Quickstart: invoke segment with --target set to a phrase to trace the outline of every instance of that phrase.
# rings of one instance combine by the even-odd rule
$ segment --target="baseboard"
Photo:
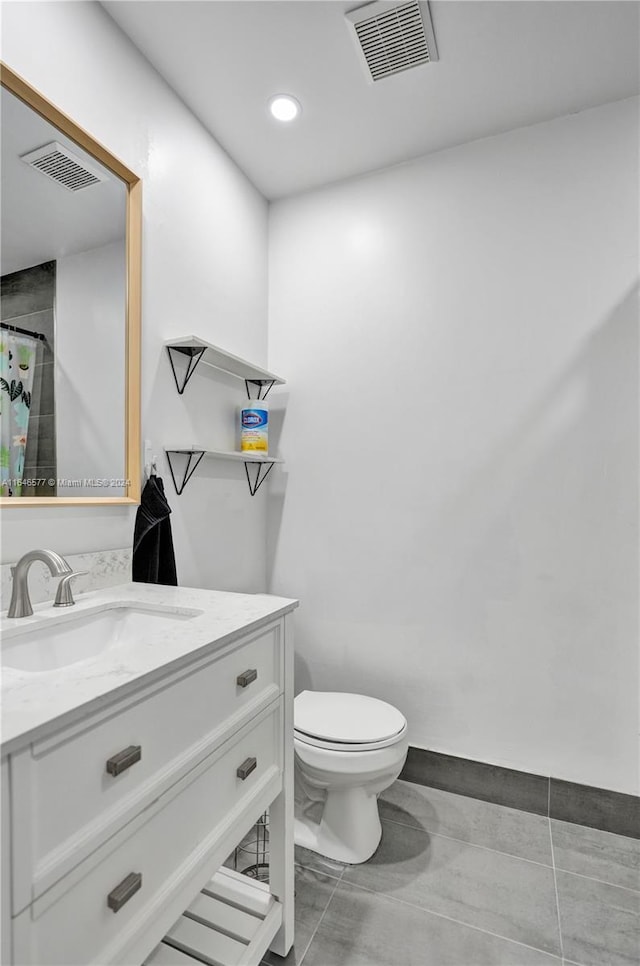
[[[635,838],[640,838],[640,797],[520,771],[473,760],[460,758],[411,746],[400,779],[561,820]]]

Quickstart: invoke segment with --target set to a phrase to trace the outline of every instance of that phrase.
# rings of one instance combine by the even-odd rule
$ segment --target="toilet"
[[[377,797],[400,775],[408,750],[407,722],[401,712],[388,703],[365,695],[337,692],[302,691],[294,699],[294,736],[296,793],[294,833],[295,843],[331,859],[352,864],[362,863],[371,857],[378,847],[382,832],[378,811]]]

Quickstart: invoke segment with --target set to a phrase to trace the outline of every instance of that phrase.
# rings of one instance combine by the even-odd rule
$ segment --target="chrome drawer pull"
[[[111,775],[116,776],[123,772],[141,759],[141,746],[132,745],[108,759],[106,763],[106,771]]]
[[[108,907],[115,913],[141,888],[142,882],[142,873],[130,873],[123,881],[110,892],[107,898]]]
[[[237,686],[244,688],[257,679],[257,669],[249,669],[237,676]]]
[[[249,757],[237,768],[237,777],[244,781],[257,766],[257,759],[254,757]]]

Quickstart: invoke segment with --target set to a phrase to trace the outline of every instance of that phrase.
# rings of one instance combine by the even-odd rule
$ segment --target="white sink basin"
[[[96,611],[43,619],[37,623],[3,632],[1,659],[2,666],[27,671],[38,672],[54,670],[94,658],[117,646],[152,641],[160,634],[171,632],[180,633],[180,626],[203,612],[199,610],[175,610],[160,608],[147,609],[133,604],[117,604]]]

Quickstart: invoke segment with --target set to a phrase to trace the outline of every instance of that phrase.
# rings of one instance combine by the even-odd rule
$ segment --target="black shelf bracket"
[[[187,483],[197,468],[205,454],[205,451],[193,450],[167,450],[166,452],[172,479],[177,495],[181,495]],[[181,483],[177,482],[172,460],[171,456],[187,456],[187,461]]]
[[[206,350],[206,347],[196,346],[166,346],[177,390],[181,396],[184,392],[185,388]],[[181,383],[175,368],[174,361],[172,354],[173,352],[188,356],[189,360],[186,372]]]
[[[272,463],[245,461],[244,465],[248,484],[251,495],[254,496],[259,488],[266,479],[274,464]],[[249,471],[249,465],[256,468],[253,482]],[[262,469],[266,466],[266,470],[261,474]]]
[[[252,399],[250,388],[250,386],[257,386],[257,394],[255,398],[258,400],[265,399],[268,394],[275,383],[275,380],[259,379],[244,379],[248,400]],[[266,385],[268,387],[264,393],[261,392]]]
[[[180,496],[206,453],[207,451],[191,449],[166,450],[167,458],[172,479],[177,495]],[[249,457],[243,461],[250,493],[253,497],[267,477],[275,462],[251,460]],[[180,482],[178,482],[176,471],[172,457],[186,457],[186,461]],[[249,464],[252,468],[251,474],[249,470]]]

